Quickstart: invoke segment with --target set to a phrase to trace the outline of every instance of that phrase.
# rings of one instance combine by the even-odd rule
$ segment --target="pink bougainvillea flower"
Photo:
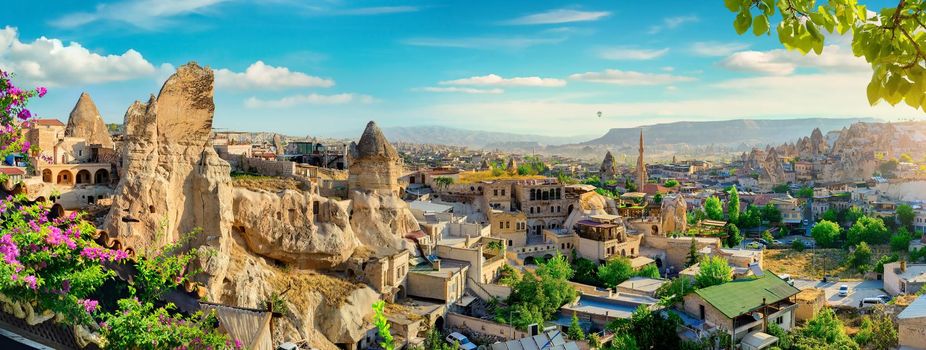
[[[37,288],[37,280],[35,276],[31,275],[30,275],[23,278],[23,281],[26,282],[31,289],[36,290]]]
[[[44,87],[38,87],[37,89],[36,87],[36,92],[40,98],[45,96],[46,92],[47,94],[47,89]]]

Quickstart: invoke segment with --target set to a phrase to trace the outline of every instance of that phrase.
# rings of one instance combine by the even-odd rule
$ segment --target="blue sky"
[[[922,116],[906,106],[867,106],[864,89],[871,71],[862,60],[852,57],[848,38],[831,36],[822,56],[804,56],[781,49],[774,36],[736,35],[732,27],[733,16],[719,3],[696,1],[544,1],[374,1],[354,2],[335,0],[124,0],[116,1],[75,1],[9,2],[0,16],[0,68],[12,71],[29,84],[48,85],[51,93],[33,107],[41,116],[65,119],[82,90],[90,92],[107,122],[120,122],[129,103],[155,93],[174,67],[193,60],[216,69],[216,128],[318,135],[359,132],[368,119],[386,126],[441,125],[471,129],[554,135],[600,135],[607,129],[681,120],[712,120],[737,118],[876,117],[892,120]],[[883,1],[872,1],[870,7],[885,5]]]

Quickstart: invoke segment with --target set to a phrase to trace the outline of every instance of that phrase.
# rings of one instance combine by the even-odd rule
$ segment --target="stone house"
[[[501,239],[489,237],[481,237],[476,239],[454,240],[444,240],[438,243],[435,250],[437,256],[442,259],[447,259],[465,262],[470,266],[467,273],[467,278],[478,283],[489,283],[495,280],[499,273],[500,268],[505,264],[505,259],[506,247],[505,242]]]
[[[799,293],[799,290],[767,271],[761,277],[742,279],[698,290],[689,294],[684,297],[684,311],[693,317],[703,321],[732,336],[735,345],[743,341],[751,344],[753,338],[765,338],[768,324],[773,322],[785,330],[789,330],[794,327],[796,305],[790,298]]]
[[[491,236],[500,238],[505,241],[507,246],[512,247],[524,247],[527,243],[527,220],[526,215],[522,212],[514,212],[502,210],[493,210],[487,213],[491,229]]]
[[[791,300],[797,304],[795,312],[795,317],[796,321],[806,321],[814,318],[821,309],[826,306],[825,294],[822,289],[814,288],[808,288],[795,295]]]
[[[918,292],[926,282],[926,264],[909,264],[905,261],[884,264],[883,283],[883,289],[891,295],[908,294],[913,294]]]
[[[529,235],[541,235],[544,229],[551,229],[562,228],[564,223],[575,203],[564,195],[565,186],[556,179],[551,178],[536,180],[523,180],[515,182],[513,190],[514,197],[514,208],[526,214]]]
[[[787,224],[799,224],[804,220],[803,213],[804,211],[802,202],[800,200],[789,195],[783,197],[771,199],[769,203],[777,207],[781,213],[782,217],[782,223]]]
[[[455,261],[451,259],[440,259],[434,262],[418,264],[411,269],[408,275],[408,290],[407,295],[422,298],[440,301],[446,305],[452,304],[458,300],[463,296],[465,290],[468,271],[470,266],[466,263],[461,261]]]
[[[903,349],[909,348],[916,349],[922,349],[926,348],[926,296],[920,296],[899,314],[897,316],[899,346]]]
[[[408,250],[402,249],[392,253],[381,252],[373,256],[362,261],[354,261],[350,262],[347,272],[349,278],[360,278],[372,288],[383,295],[385,300],[393,301],[404,298],[406,296],[410,254]]]

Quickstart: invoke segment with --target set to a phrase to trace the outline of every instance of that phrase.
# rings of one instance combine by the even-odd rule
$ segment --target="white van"
[[[881,305],[885,304],[885,302],[882,298],[876,297],[872,297],[868,298],[864,298],[864,299],[860,301],[859,306],[860,309],[866,309],[871,308],[877,305]]]
[[[793,286],[795,282],[793,278],[788,274],[782,274],[778,276],[778,277],[789,284]]]

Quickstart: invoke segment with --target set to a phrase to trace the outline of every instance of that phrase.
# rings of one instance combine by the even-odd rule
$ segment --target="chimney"
[[[900,263],[900,272],[902,273],[906,272],[907,267],[907,263],[906,260],[901,260]]]

